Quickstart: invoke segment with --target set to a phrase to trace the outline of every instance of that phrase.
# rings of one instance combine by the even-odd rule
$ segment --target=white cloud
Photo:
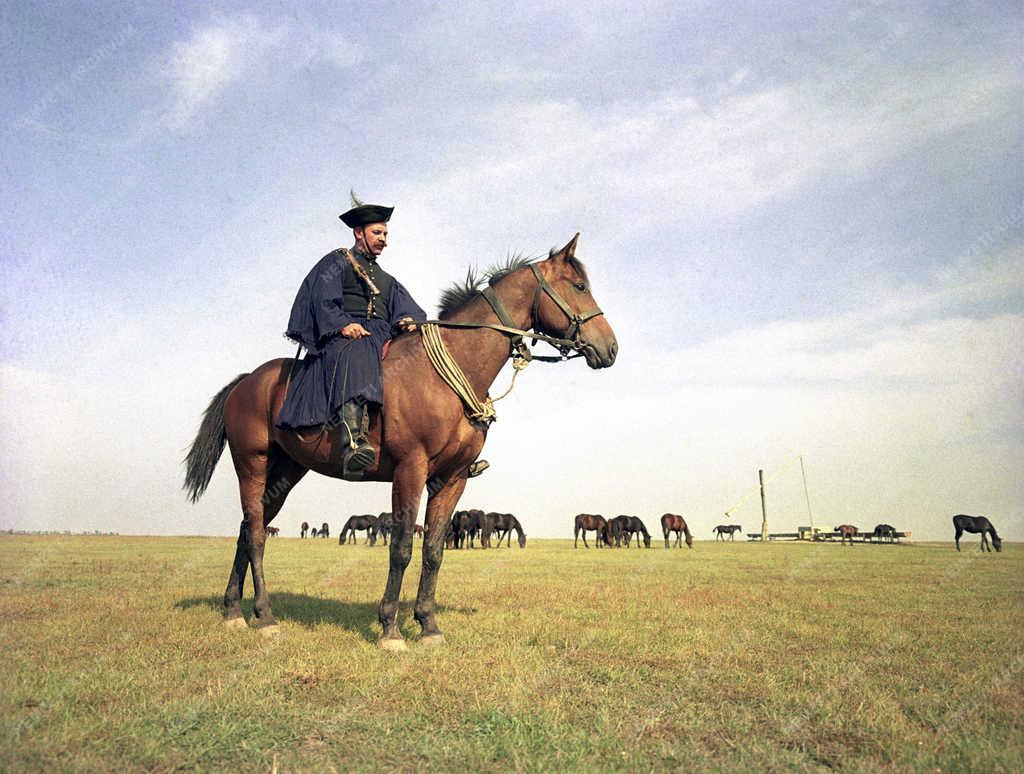
[[[234,18],[222,18],[194,29],[189,38],[175,43],[159,64],[160,76],[169,85],[170,99],[163,116],[163,125],[178,131],[203,111],[209,109],[229,87],[243,77],[250,77],[269,61],[281,62],[288,71],[299,69],[315,59],[341,69],[350,69],[365,60],[365,48],[338,32],[327,28],[299,28],[286,23],[271,25],[254,15],[242,15]]]
[[[230,84],[245,74],[268,50],[280,44],[285,34],[284,28],[269,28],[257,17],[245,15],[231,19],[221,19],[205,26],[196,28],[187,40],[176,42],[164,64],[163,75],[170,85],[171,100],[163,121],[169,128],[179,129],[226,90]]]

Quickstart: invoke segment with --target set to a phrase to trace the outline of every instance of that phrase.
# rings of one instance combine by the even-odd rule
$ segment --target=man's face
[[[354,231],[357,240],[364,243],[364,247],[370,251],[374,256],[379,256],[387,245],[387,238],[388,228],[386,223],[373,223],[361,228],[356,228]]]

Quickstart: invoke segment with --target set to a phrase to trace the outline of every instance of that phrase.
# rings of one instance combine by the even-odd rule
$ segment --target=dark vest
[[[379,294],[372,294],[364,282],[350,266],[346,269],[343,287],[343,306],[345,313],[361,319],[375,318],[389,320],[388,301],[394,279],[374,260],[370,260],[358,251],[350,250],[349,254],[353,256],[380,292]],[[347,262],[342,256],[339,260]]]

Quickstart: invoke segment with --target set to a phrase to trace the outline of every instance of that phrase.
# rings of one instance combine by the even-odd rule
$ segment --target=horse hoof
[[[393,652],[407,652],[408,648],[404,640],[399,638],[381,638],[378,642],[380,648],[386,651]]]
[[[276,624],[266,625],[257,629],[261,636],[267,639],[277,638],[280,634],[280,627]]]
[[[245,629],[248,627],[247,623],[243,617],[235,617],[223,620],[223,625],[228,629]]]
[[[445,639],[443,633],[433,634],[425,635],[420,638],[420,644],[424,647],[436,647],[445,643]]]

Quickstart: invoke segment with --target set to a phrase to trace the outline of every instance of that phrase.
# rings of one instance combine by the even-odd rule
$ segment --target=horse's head
[[[991,541],[992,546],[995,548],[996,552],[1000,552],[1002,544],[1001,538],[994,534],[994,532],[990,534],[992,534]]]
[[[535,301],[534,324],[540,332],[556,337],[574,340],[575,346],[584,356],[588,365],[594,369],[610,367],[616,359],[618,345],[613,331],[594,299],[589,279],[582,264],[574,255],[579,234],[575,235],[567,245],[536,265],[541,277]],[[549,288],[544,288],[545,281]]]
[[[521,548],[525,548],[526,544],[526,537],[524,533],[520,532],[518,538],[518,543]]]
[[[645,534],[647,535],[644,535],[644,540],[645,548],[650,548],[651,546],[651,537],[649,534]]]

